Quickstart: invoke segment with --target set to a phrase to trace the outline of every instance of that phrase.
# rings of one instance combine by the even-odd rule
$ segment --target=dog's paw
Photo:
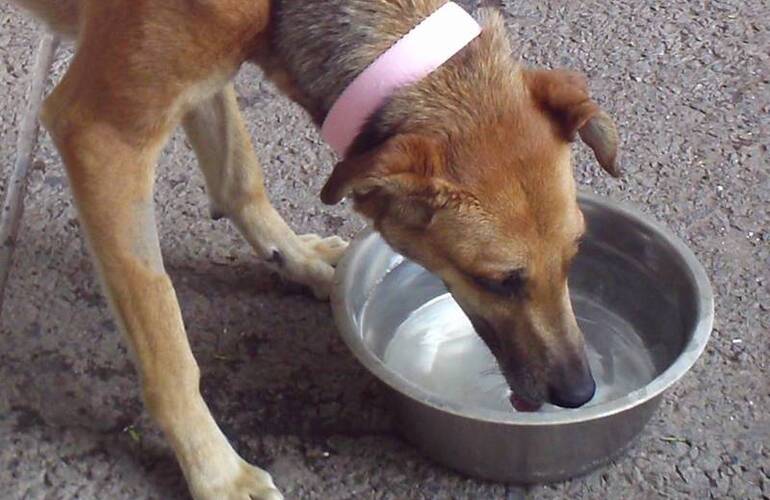
[[[191,484],[192,495],[195,500],[283,500],[283,496],[275,486],[270,474],[241,460],[237,472],[228,481],[214,485],[208,484],[197,484],[194,478]]]
[[[324,238],[314,234],[306,234],[298,237],[301,247],[301,254],[300,261],[289,267],[294,269],[294,276],[289,276],[289,278],[305,285],[311,289],[317,299],[322,300],[328,300],[334,277],[334,267],[347,249],[348,243],[336,236]]]
[[[348,243],[336,236],[325,238],[313,234],[298,236],[293,236],[279,245],[275,245],[266,263],[286,280],[304,285],[310,289],[319,300],[328,300],[334,276],[334,267],[346,251]]]
[[[291,277],[290,279],[305,286],[310,289],[318,300],[324,301],[329,299],[334,276],[334,268],[330,265],[317,258],[309,259],[301,264],[301,273],[297,276]]]
[[[346,241],[337,236],[333,236],[324,238],[316,234],[305,234],[298,237],[305,247],[305,249],[310,255],[320,259],[331,266],[335,266],[344,254],[348,246]]]

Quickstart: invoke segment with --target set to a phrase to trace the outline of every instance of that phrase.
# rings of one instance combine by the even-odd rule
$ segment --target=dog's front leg
[[[155,222],[152,199],[154,166],[160,149],[174,124],[164,116],[132,121],[129,126],[109,114],[119,117],[133,116],[114,101],[105,106],[90,97],[99,95],[99,88],[88,87],[94,79],[88,78],[86,59],[77,55],[68,74],[46,103],[43,120],[55,141],[67,168],[82,225],[114,313],[132,349],[140,376],[146,407],[173,447],[194,498],[198,500],[240,500],[253,499],[274,500],[282,498],[268,473],[248,464],[237,455],[215,422],[199,392],[199,369],[190,348],[172,283],[164,270]]]
[[[288,279],[309,286],[319,298],[327,298],[333,275],[333,267],[344,252],[347,244],[338,237],[322,238],[315,235],[297,236],[272,206],[265,191],[262,171],[238,107],[232,84],[194,109],[183,119],[183,126],[195,151],[206,180],[213,213],[230,218],[247,240],[268,264]]]

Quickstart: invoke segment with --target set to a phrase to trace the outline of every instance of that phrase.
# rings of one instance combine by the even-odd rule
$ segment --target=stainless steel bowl
[[[687,372],[705,348],[713,324],[713,294],[703,267],[682,241],[638,211],[592,195],[580,195],[580,200],[589,228],[570,275],[570,288],[579,321],[582,309],[575,297],[586,297],[630,326],[640,340],[636,348],[639,355],[649,360],[650,377],[628,391],[604,401],[592,402],[580,409],[530,413],[464,403],[397,371],[383,361],[395,334],[413,312],[447,293],[440,281],[424,269],[396,254],[373,230],[363,230],[338,266],[332,300],[335,318],[343,339],[361,363],[392,390],[397,421],[404,436],[436,461],[478,478],[520,483],[553,482],[586,473],[621,453],[642,429],[659,404],[662,393]],[[589,345],[612,338],[603,322],[581,324]],[[622,374],[623,366],[613,366],[612,356],[605,356],[606,367]]]

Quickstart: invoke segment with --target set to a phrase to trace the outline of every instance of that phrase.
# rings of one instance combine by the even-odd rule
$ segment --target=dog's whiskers
[[[501,370],[498,365],[495,364],[481,371],[480,375],[483,376],[498,375],[502,376],[503,375]]]

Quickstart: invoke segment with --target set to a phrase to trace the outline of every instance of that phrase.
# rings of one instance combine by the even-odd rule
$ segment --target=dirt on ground
[[[578,69],[588,75],[595,98],[614,116],[623,135],[622,181],[603,176],[583,147],[576,147],[576,173],[581,189],[631,203],[664,223],[689,244],[706,268],[716,293],[716,321],[712,339],[694,369],[666,395],[653,419],[628,453],[591,474],[558,484],[521,487],[472,480],[430,462],[396,435],[384,390],[354,359],[336,334],[328,305],[269,274],[229,223],[211,221],[202,179],[189,146],[179,134],[168,144],[159,166],[156,198],[166,264],[176,286],[192,345],[202,369],[204,394],[221,426],[245,458],[268,469],[288,498],[317,499],[723,498],[770,499],[770,319],[770,185],[768,159],[770,136],[770,8],[765,0],[649,2],[547,1],[505,2],[506,19],[519,56],[527,64]],[[0,497],[11,499],[177,499],[189,495],[173,456],[142,408],[135,372],[101,294],[78,227],[63,167],[47,135],[42,136],[30,182],[22,229],[4,304],[0,334]],[[320,189],[334,159],[302,111],[277,93],[253,67],[246,67],[237,78],[237,89],[276,206],[297,231],[351,236],[364,224],[346,206],[326,207],[317,200]],[[4,190],[15,156],[15,146],[40,27],[6,2],[0,5],[0,190]],[[67,45],[60,50],[49,87],[60,78],[72,53]]]

